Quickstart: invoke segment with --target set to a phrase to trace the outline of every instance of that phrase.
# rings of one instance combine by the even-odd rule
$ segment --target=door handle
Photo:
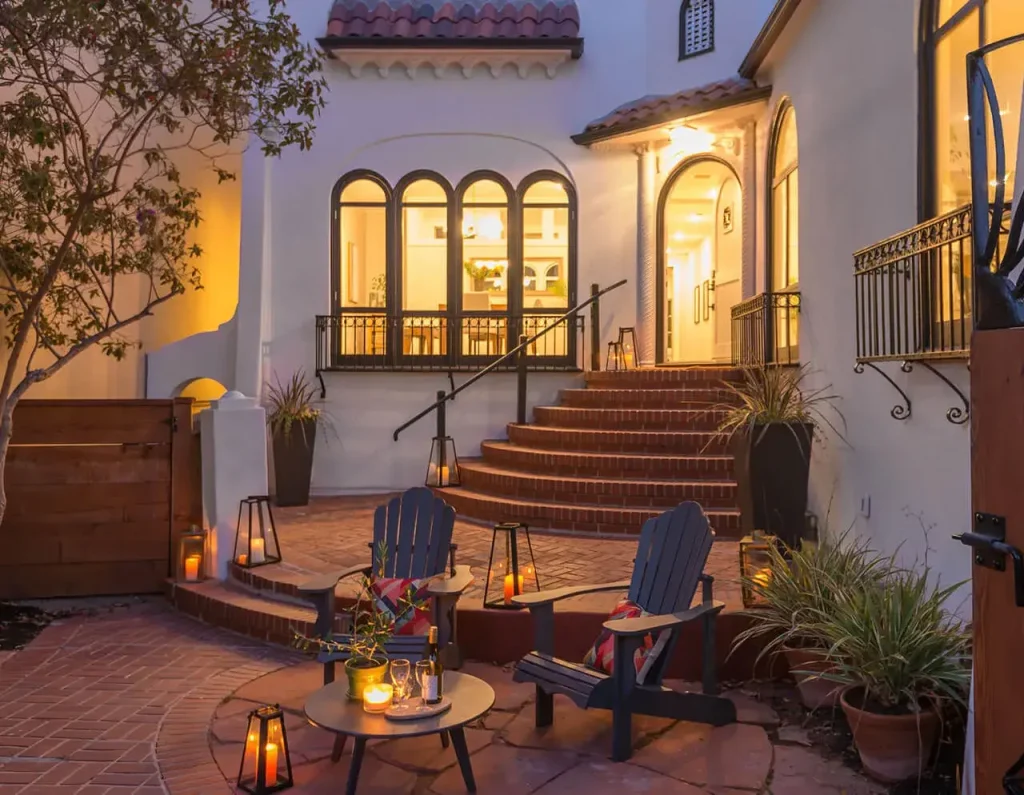
[[[973,549],[975,553],[974,562],[983,567],[1002,572],[1006,570],[1006,557],[1011,558],[1014,586],[1015,606],[1024,607],[1024,557],[1020,550],[1006,542],[1005,517],[978,512],[974,515],[974,531],[952,536],[957,540]]]

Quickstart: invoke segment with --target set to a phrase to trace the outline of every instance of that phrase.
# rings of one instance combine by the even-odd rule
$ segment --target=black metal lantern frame
[[[483,601],[486,609],[518,610],[523,608],[512,601],[513,597],[529,591],[539,592],[540,588],[528,525],[520,523],[503,523],[494,527]],[[524,550],[519,547],[519,532],[523,534],[526,544]]]
[[[622,369],[632,370],[636,368],[637,343],[635,329],[632,327],[620,327],[618,341],[622,364]]]
[[[237,783],[238,789],[253,795],[267,795],[287,789],[294,785],[283,712],[278,705],[260,707],[249,714],[246,738]]]
[[[460,469],[454,441],[446,432],[446,391],[437,391],[438,404],[437,409],[437,426],[436,435],[432,442],[425,483],[426,487],[437,488],[456,487],[461,484]]]
[[[180,582],[197,582],[205,579],[205,561],[207,532],[198,525],[191,525],[188,530],[182,533],[179,540],[179,549],[176,579]]]
[[[606,371],[619,371],[625,369],[624,357],[621,343],[617,341],[611,341],[608,345],[605,367]]]
[[[742,601],[745,608],[753,608],[765,606],[763,601],[752,583],[767,585],[773,575],[771,551],[773,546],[778,546],[780,542],[776,537],[756,534],[741,539],[739,549]]]
[[[281,562],[282,559],[269,496],[250,496],[240,502],[234,552],[234,562],[239,566],[247,569]],[[243,536],[243,515],[247,519]]]

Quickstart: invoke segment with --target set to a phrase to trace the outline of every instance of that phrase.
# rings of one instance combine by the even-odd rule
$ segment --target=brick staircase
[[[697,367],[682,369],[654,369],[586,374],[586,388],[562,390],[560,406],[535,408],[533,425],[509,424],[507,441],[484,441],[481,458],[461,462],[462,487],[443,490],[443,495],[463,517],[489,522],[521,521],[535,528],[610,535],[637,534],[646,519],[689,498],[702,503],[719,537],[738,537],[740,526],[732,458],[713,432],[722,414],[710,408],[727,400],[729,393],[721,388],[722,381],[736,381],[742,376],[736,368]]]

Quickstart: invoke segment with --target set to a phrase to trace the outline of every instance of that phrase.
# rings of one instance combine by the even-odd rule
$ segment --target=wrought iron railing
[[[762,293],[736,305],[731,309],[733,363],[741,365],[774,364],[789,365],[799,363],[799,318],[801,297],[799,292]]]
[[[526,350],[527,366],[533,370],[579,370],[586,342],[584,315],[561,317],[565,310],[535,310],[519,315],[480,313],[468,313],[455,317],[439,312],[388,314],[384,310],[354,309],[316,318],[316,359],[318,371],[475,371],[501,357],[517,345],[520,335],[531,337],[554,321],[558,321],[552,330],[529,345]],[[508,370],[516,369],[516,363],[510,360],[503,365]]]
[[[967,358],[969,353],[973,321],[972,233],[973,213],[970,206],[965,206],[855,253],[856,351],[858,362]],[[1007,210],[1002,230],[1006,234]]]

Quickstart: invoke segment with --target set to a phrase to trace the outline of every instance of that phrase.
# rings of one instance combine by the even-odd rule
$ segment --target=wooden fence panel
[[[190,400],[134,401],[21,401],[14,414],[14,432],[5,470],[8,506],[0,531],[0,598],[31,598],[159,592],[164,580],[173,573],[177,535],[192,522],[201,522],[201,496],[195,451],[198,441],[189,422]]]

